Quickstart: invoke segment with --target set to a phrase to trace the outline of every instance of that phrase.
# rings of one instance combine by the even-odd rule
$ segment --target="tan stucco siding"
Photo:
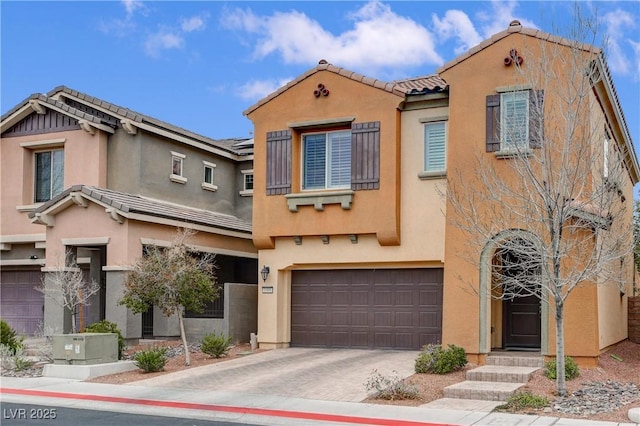
[[[2,200],[1,213],[0,234],[7,235],[44,233],[44,228],[40,225],[31,224],[28,215],[28,211],[17,211],[16,206],[28,206],[34,204],[34,152],[50,150],[51,146],[44,145],[40,148],[37,144],[22,148],[21,144],[31,144],[49,141],[60,140],[56,147],[64,147],[64,188],[80,183],[90,185],[106,187],[107,147],[107,135],[99,130],[93,135],[81,130],[15,137],[2,138],[0,142],[0,159],[2,166],[0,171],[1,181],[0,196]]]
[[[400,175],[399,113],[396,108],[403,98],[385,91],[359,83],[331,72],[318,72],[294,86],[251,113],[250,118],[255,122],[254,169],[255,174],[253,227],[254,241],[259,248],[273,248],[273,238],[284,236],[367,234],[376,234],[381,244],[391,245],[400,243],[399,223]],[[326,205],[323,211],[316,211],[313,206],[302,206],[297,213],[289,211],[285,197],[281,195],[266,196],[266,133],[270,131],[287,130],[293,123],[340,118],[355,117],[355,122],[380,121],[380,189],[356,191],[350,210],[345,210],[339,205]],[[292,145],[292,193],[301,193],[301,135],[305,132],[294,129]],[[313,93],[320,83],[330,90],[330,96],[315,97]]]
[[[420,120],[431,117],[442,117],[448,114],[446,106],[424,110],[403,111],[399,121],[402,127],[401,139],[390,140],[382,138],[382,144],[395,144],[396,148],[388,147],[389,151],[397,151],[401,159],[389,163],[397,170],[381,171],[381,191],[356,191],[351,210],[342,210],[340,206],[330,205],[319,213],[311,206],[300,208],[297,213],[289,213],[283,196],[264,197],[264,156],[264,149],[256,138],[256,187],[254,193],[254,229],[267,226],[271,230],[268,238],[273,241],[273,249],[260,249],[259,266],[268,265],[271,271],[267,280],[262,286],[273,287],[273,294],[258,293],[258,336],[261,347],[270,348],[287,346],[291,339],[291,271],[298,269],[395,268],[420,268],[441,267],[444,256],[445,200],[438,192],[444,188],[443,179],[422,180],[418,176],[424,169],[424,125]],[[361,114],[371,103],[361,97],[370,95],[371,88],[362,89],[359,84],[343,89],[352,91],[351,106],[328,117],[354,115],[357,121],[376,120],[375,116]],[[279,129],[278,125],[298,120],[290,118],[294,111],[264,115],[282,120],[279,124],[261,125],[262,118],[256,120],[256,137],[270,130]],[[387,246],[380,243],[380,229],[385,222],[388,230],[399,226],[400,245]],[[402,182],[401,191],[395,184],[391,189],[399,192],[390,199],[382,197],[385,181],[394,173],[400,175],[393,182]],[[293,187],[300,189],[299,166],[293,172]],[[386,108],[395,111],[397,100],[387,102]],[[308,88],[298,94],[303,98],[313,90]],[[328,245],[322,242],[321,235],[329,235]],[[348,234],[357,234],[357,243],[352,242]],[[282,208],[274,212],[268,208],[275,204]],[[301,244],[297,245],[293,236],[301,236]],[[305,116],[306,120],[327,118]],[[393,220],[398,220],[398,224],[391,225]],[[386,157],[382,151],[381,162]],[[387,125],[383,120],[381,129]],[[381,221],[387,215],[386,222]]]

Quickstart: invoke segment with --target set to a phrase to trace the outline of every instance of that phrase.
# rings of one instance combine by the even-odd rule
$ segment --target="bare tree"
[[[555,319],[557,370],[557,393],[566,395],[564,318],[566,301],[576,288],[583,285],[617,285],[622,293],[630,281],[633,259],[631,201],[624,201],[631,181],[625,163],[624,143],[615,140],[603,114],[595,113],[604,79],[610,79],[602,50],[594,47],[597,34],[595,19],[584,19],[578,14],[573,29],[564,41],[529,39],[526,49],[513,53],[514,85],[501,94],[498,132],[499,152],[477,155],[473,177],[466,169],[449,172],[446,192],[448,201],[447,215],[468,239],[468,250],[460,254],[477,265],[481,252],[491,246],[491,287],[489,297],[506,300],[533,295],[548,305]]]
[[[92,296],[100,291],[100,284],[93,280],[86,282],[82,270],[77,264],[75,257],[71,251],[67,250],[65,253],[64,266],[59,267],[54,271],[49,273],[43,278],[40,286],[35,289],[40,292],[46,297],[54,301],[60,306],[68,310],[71,315],[72,334],[77,332],[77,318],[79,314],[79,310],[85,306],[90,304],[89,301]]]
[[[147,246],[144,255],[136,261],[124,282],[124,294],[120,302],[138,314],[146,311],[153,306],[159,307],[166,316],[178,315],[181,335],[185,352],[185,364],[190,366],[190,357],[184,325],[184,310],[188,309],[196,312],[203,312],[207,302],[213,301],[218,297],[219,287],[216,282],[214,256],[209,254],[200,254],[192,253],[187,246],[187,241],[195,232],[185,229],[179,229],[174,239],[169,247]]]

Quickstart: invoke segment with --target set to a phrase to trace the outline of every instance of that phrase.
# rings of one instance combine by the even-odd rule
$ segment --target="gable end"
[[[45,114],[39,114],[34,112],[21,120],[6,131],[2,133],[2,137],[9,137],[29,135],[57,132],[81,129],[77,119],[45,107]]]

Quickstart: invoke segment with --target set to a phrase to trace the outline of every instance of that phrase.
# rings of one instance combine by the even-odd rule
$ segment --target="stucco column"
[[[106,266],[102,269],[106,272],[106,300],[105,319],[116,324],[121,331],[125,339],[139,339],[142,335],[142,319],[141,314],[135,314],[125,306],[118,303],[122,297],[123,293],[123,283],[127,272],[127,268]]]
[[[45,296],[44,299],[44,334],[49,336],[50,335],[64,333],[71,333],[71,313],[57,302],[49,297]],[[52,285],[50,281],[52,278],[52,274],[56,274],[56,271],[50,270],[45,270],[48,268],[43,268],[43,277],[46,287],[48,287]]]
[[[264,265],[269,266],[270,272],[265,282],[259,276],[258,295],[258,342],[260,348],[269,349],[288,347],[290,343],[290,283],[291,271],[281,269],[275,257],[274,251],[266,251],[260,252],[259,269]]]

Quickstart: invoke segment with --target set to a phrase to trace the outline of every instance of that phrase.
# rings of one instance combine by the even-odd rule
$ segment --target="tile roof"
[[[42,205],[29,214],[30,219],[35,217],[36,213],[43,213],[65,199],[73,192],[81,192],[87,198],[95,200],[114,208],[119,211],[126,217],[128,213],[135,213],[150,216],[170,219],[195,224],[250,234],[252,230],[252,225],[245,221],[232,215],[228,215],[166,202],[137,195],[86,185],[76,185],[67,189],[57,196]]]
[[[406,94],[432,93],[437,92],[442,92],[448,90],[448,84],[439,75],[431,75],[427,76],[424,76],[394,81],[396,85],[404,89]]]
[[[227,143],[230,141],[237,141],[237,138],[217,140],[198,134],[147,115],[111,103],[67,87],[62,85],[53,89],[47,93],[47,97],[55,97],[61,95],[68,95],[88,103],[135,122],[148,124],[163,130],[169,131],[221,149],[237,155],[248,155],[254,153],[247,150],[235,150],[232,143]]]
[[[396,84],[368,77],[343,68],[332,65],[322,59],[317,66],[309,70],[267,96],[245,110],[242,114],[247,115],[266,103],[283,93],[300,82],[321,71],[328,71],[345,77],[350,79],[394,94],[403,97],[406,93],[404,89]]]
[[[515,20],[510,23],[508,28],[494,35],[443,65],[436,70],[436,74],[441,74],[452,67],[483,50],[500,40],[514,33],[518,33],[546,41],[575,48],[575,47],[587,51],[591,51],[595,53],[600,53],[601,49],[589,44],[581,43],[535,29],[523,27],[519,21]]]

